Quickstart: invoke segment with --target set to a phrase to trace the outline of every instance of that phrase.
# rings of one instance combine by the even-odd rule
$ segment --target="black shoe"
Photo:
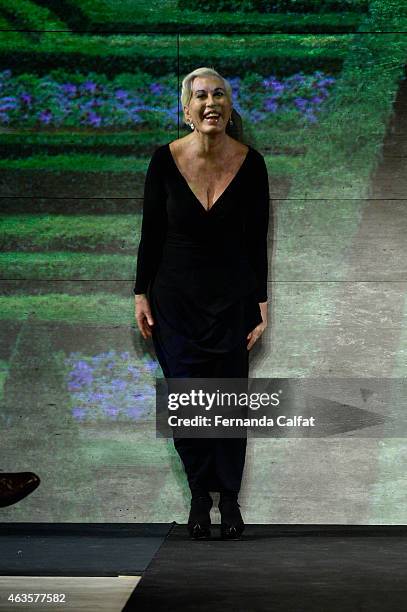
[[[229,539],[236,540],[240,539],[244,529],[244,523],[240,511],[240,506],[235,498],[220,498],[219,505],[219,510],[221,514],[221,539]]]
[[[16,503],[28,495],[36,489],[40,483],[40,478],[35,474],[31,472],[9,473],[0,473],[0,507],[5,507]]]
[[[188,522],[188,528],[191,538],[196,539],[208,539],[210,536],[210,524],[211,526],[210,512],[213,502],[212,498],[209,496],[194,496],[191,500],[191,507]]]

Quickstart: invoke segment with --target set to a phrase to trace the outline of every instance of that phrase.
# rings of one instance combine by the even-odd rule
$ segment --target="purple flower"
[[[22,93],[20,97],[23,103],[30,104],[32,100],[33,99],[31,95],[27,93]]]
[[[96,402],[104,400],[110,397],[110,394],[106,393],[99,392],[95,392],[91,394],[91,400],[94,402]]]
[[[137,418],[141,416],[143,414],[144,410],[142,407],[136,406],[134,406],[127,409],[126,408],[126,413],[129,417],[133,418]]]
[[[255,123],[264,119],[267,115],[267,114],[257,110],[253,110],[250,114],[250,120],[254,122]]]
[[[265,78],[262,82],[265,87],[270,87],[275,91],[280,92],[284,91],[284,84],[274,78],[268,78],[270,79]]]
[[[319,86],[323,86],[332,84],[334,83],[336,79],[332,77],[326,77],[317,81],[317,83]]]
[[[125,100],[128,98],[129,94],[126,90],[122,89],[118,89],[120,90],[116,90],[115,94],[117,99],[121,100]]]
[[[72,413],[74,417],[80,420],[81,420],[85,417],[86,413],[86,410],[80,407],[75,407],[72,409]]]
[[[304,98],[300,97],[298,97],[294,99],[294,103],[300,108],[304,108],[308,104],[308,100]]]
[[[325,96],[323,97],[327,97],[329,93],[327,89],[323,87],[322,86],[319,90],[319,94]]]
[[[104,411],[106,414],[107,415],[112,417],[116,417],[119,411],[119,408],[115,406],[111,405],[107,405],[109,406],[104,407]]]
[[[125,380],[121,379],[113,379],[111,382],[111,384],[114,390],[118,391],[122,391],[123,390],[127,387],[127,383]]]
[[[301,74],[296,74],[291,77],[288,78],[287,81],[296,81],[300,83],[304,83],[305,79],[305,76]]]
[[[137,367],[131,363],[131,356],[128,351],[120,352],[110,351],[101,355],[95,355],[90,362],[79,358],[80,353],[73,353],[70,359],[65,360],[66,365],[72,368],[67,378],[68,388],[74,398],[75,404],[72,412],[79,420],[89,419],[94,420],[100,418],[115,420],[126,418],[136,419],[148,412],[148,407],[154,405],[155,390],[150,370],[154,364],[153,360],[145,358]],[[86,384],[79,384],[85,381]],[[138,392],[134,393],[135,388]]]
[[[101,117],[92,111],[88,113],[88,123],[93,126],[99,127],[101,125],[102,121],[102,117]]]
[[[94,93],[97,89],[97,84],[91,81],[86,81],[82,84],[81,89],[87,92]]]
[[[311,123],[316,123],[318,121],[316,116],[312,113],[306,113],[305,116],[307,120]]]
[[[277,102],[271,98],[269,98],[265,100],[265,109],[268,111],[275,112],[278,110],[279,106]]]
[[[38,117],[41,122],[45,124],[49,124],[50,123],[52,119],[52,115],[51,111],[47,109],[48,110],[43,111],[40,113],[39,113]]]
[[[12,110],[18,107],[18,103],[15,97],[11,96],[6,96],[0,99],[0,111],[3,112],[8,110]]]
[[[157,83],[154,83],[150,84],[150,91],[154,94],[159,94],[163,92],[164,91],[164,87],[161,84]]]
[[[137,113],[137,111],[133,112],[130,115],[131,120],[135,123],[139,123],[143,121]]]
[[[77,86],[74,84],[70,83],[66,83],[61,85],[61,89],[63,93],[67,94],[69,96],[74,96],[77,92]]]
[[[151,361],[148,362],[144,364],[145,369],[150,372],[152,372],[156,370],[158,366],[157,367],[157,362],[155,362],[151,360]]]

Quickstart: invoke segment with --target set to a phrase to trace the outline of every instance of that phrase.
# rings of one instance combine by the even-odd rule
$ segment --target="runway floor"
[[[251,612],[400,612],[407,609],[407,526],[309,525],[247,525],[242,539],[238,541],[222,541],[219,536],[219,525],[212,525],[212,540],[200,541],[189,540],[185,525],[174,524],[108,524],[86,525],[0,524],[0,610],[8,612],[17,609],[87,611],[177,611],[181,610]],[[9,601],[10,593],[65,594],[65,601],[23,603]]]
[[[171,524],[107,524],[90,524],[4,523],[0,525],[0,612],[9,612],[19,609],[40,611],[61,610],[68,612],[120,612],[171,528]],[[37,599],[24,603],[30,593]],[[9,599],[13,593],[18,598]],[[50,601],[42,598],[44,593]]]
[[[407,610],[407,529],[399,526],[288,525],[247,525],[242,541],[221,541],[214,526],[214,538],[209,541],[192,541],[185,539],[185,525],[175,525],[134,591],[125,608],[125,612],[140,610],[174,611],[185,610],[221,612],[391,612]]]

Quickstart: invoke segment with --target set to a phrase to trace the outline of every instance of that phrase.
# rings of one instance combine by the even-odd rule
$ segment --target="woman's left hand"
[[[248,334],[247,339],[249,341],[247,345],[247,350],[250,350],[255,343],[262,334],[266,328],[267,327],[267,323],[263,321],[262,323],[261,323],[257,326]]]

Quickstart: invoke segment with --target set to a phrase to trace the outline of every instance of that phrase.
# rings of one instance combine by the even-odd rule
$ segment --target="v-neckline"
[[[213,203],[209,209],[206,209],[202,203],[197,197],[191,188],[188,182],[180,170],[172,154],[170,147],[170,143],[168,143],[167,146],[168,153],[172,161],[175,168],[179,175],[183,180],[192,195],[199,206],[205,214],[209,214],[222,198],[237,178],[243,167],[244,166],[251,151],[250,145],[245,145],[249,148],[241,164],[235,174],[230,181],[223,191]]]

